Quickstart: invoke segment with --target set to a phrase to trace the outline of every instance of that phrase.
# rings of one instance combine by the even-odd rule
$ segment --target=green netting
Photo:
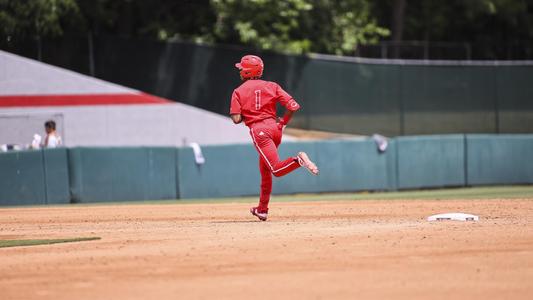
[[[533,66],[501,66],[496,73],[497,83],[495,86],[498,102],[498,113],[499,133],[529,133],[533,132]]]
[[[233,64],[244,54],[253,53],[261,55],[265,62],[264,79],[277,81],[302,104],[302,110],[295,116],[293,126],[301,128],[360,134],[380,133],[388,136],[422,134],[467,133],[533,133],[533,84],[533,66],[530,62],[505,64],[505,63],[440,62],[360,60],[323,57],[292,56],[225,46],[212,47],[178,42],[167,43],[155,41],[125,39],[114,37],[94,37],[93,42],[93,51],[88,53],[88,38],[65,39],[58,41],[41,41],[40,50],[43,61],[86,73],[93,61],[96,77],[222,114],[227,116],[231,91],[241,83]],[[35,51],[29,51],[28,42],[18,40],[17,44],[0,45],[2,49],[36,57]]]

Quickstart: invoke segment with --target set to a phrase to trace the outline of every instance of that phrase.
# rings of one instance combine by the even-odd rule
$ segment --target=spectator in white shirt
[[[55,148],[61,145],[62,143],[61,137],[57,134],[56,129],[56,125],[55,121],[51,120],[45,122],[45,130],[47,134],[44,141],[43,147],[46,148]]]

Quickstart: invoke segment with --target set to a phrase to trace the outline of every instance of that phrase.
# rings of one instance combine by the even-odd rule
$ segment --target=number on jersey
[[[260,110],[261,106],[261,90],[255,90],[255,108],[256,110]]]

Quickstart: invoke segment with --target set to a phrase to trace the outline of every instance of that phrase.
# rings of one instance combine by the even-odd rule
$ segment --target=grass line
[[[526,198],[533,199],[533,186],[492,186],[490,187],[452,188],[424,190],[412,190],[388,192],[372,192],[338,193],[308,194],[284,195],[276,195],[272,196],[272,201],[282,202],[301,201],[317,201],[340,200],[395,200],[418,199],[430,200],[467,199],[486,199],[509,198]],[[257,201],[257,197],[239,197],[235,198],[190,199],[176,200],[172,203],[198,203],[243,202]]]
[[[327,193],[305,194],[281,195],[272,195],[272,202],[300,202],[311,201],[370,200],[442,200],[465,199],[511,199],[516,198],[533,199],[533,185],[526,185],[524,186],[500,186],[468,187],[422,190],[411,190],[387,192],[366,192],[344,193]],[[129,205],[134,204],[199,204],[222,203],[252,203],[257,201],[257,197],[248,197],[205,198],[195,199],[163,200],[138,201],[95,203],[84,203],[79,205],[120,205],[125,204]]]
[[[86,237],[82,238],[78,238],[56,239],[45,239],[23,240],[0,240],[0,248],[9,247],[29,246],[42,245],[46,245],[60,243],[77,242],[84,241],[99,240],[101,237]]]
[[[513,199],[520,198],[533,200],[533,185],[517,185],[513,186],[493,186],[461,187],[436,189],[375,192],[328,193],[303,194],[283,195],[272,195],[272,202],[301,202],[310,201],[373,200],[442,200],[465,199]],[[124,205],[163,204],[199,204],[222,203],[254,203],[258,200],[258,196],[244,196],[240,197],[206,198],[190,199],[154,200],[105,202],[79,203],[73,205],[80,206]],[[62,206],[70,206],[74,204],[53,204],[45,207]],[[19,208],[22,206],[5,206],[0,209]],[[44,207],[41,205],[23,206],[26,207]]]

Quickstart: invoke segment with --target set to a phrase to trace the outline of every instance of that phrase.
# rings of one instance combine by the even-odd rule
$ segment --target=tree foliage
[[[139,0],[122,1],[116,0],[0,0],[2,11],[0,18],[0,25],[4,30],[1,35],[30,36],[58,36],[64,33],[85,33],[89,31],[94,33],[156,38],[164,40],[173,39],[190,40],[209,43],[227,43],[247,45],[258,48],[290,53],[319,52],[342,54],[353,53],[357,45],[375,42],[389,33],[387,29],[377,26],[376,21],[370,14],[370,0],[288,0],[284,1],[270,0],[184,0],[180,1],[164,0],[143,1]]]
[[[369,1],[363,0],[321,0],[317,1],[305,0],[289,0],[285,1],[267,0],[241,1],[237,0],[211,0],[217,15],[214,34],[216,40],[224,42],[230,41],[254,46],[263,49],[270,49],[283,52],[300,53],[309,51],[342,54],[353,53],[357,45],[375,42],[389,33],[387,29],[377,26],[376,21],[370,15]]]
[[[473,58],[498,59],[518,57],[533,57],[533,0],[451,0],[447,1],[433,0],[416,1],[412,0],[407,0],[403,20],[403,40],[410,40],[430,42],[451,42],[468,44],[471,48]],[[390,12],[396,0],[380,0],[373,5],[372,12],[377,18],[380,25],[388,28],[392,25]]]
[[[483,44],[501,44],[533,40],[533,0],[426,0],[422,1],[401,0],[405,8],[401,13],[401,26],[392,23],[394,12],[399,6],[396,0],[169,0],[0,0],[0,42],[15,38],[21,39],[39,36],[44,38],[87,33],[170,40],[174,39],[208,43],[220,43],[245,45],[282,52],[295,53],[313,52],[339,54],[352,54],[358,46],[390,39],[390,29],[394,26],[402,29],[402,40],[465,42]]]
[[[507,40],[533,40],[533,0],[451,0],[447,1],[435,0],[426,0],[422,1],[406,0],[404,32],[403,40],[479,42],[486,41],[503,42]],[[378,19],[380,25],[390,29],[392,17],[391,16],[394,0],[382,0],[375,2],[372,8],[372,12]]]
[[[61,36],[64,32],[64,27],[75,26],[79,26],[80,18],[80,12],[75,0],[0,0],[0,37],[16,36],[20,37],[33,36]]]
[[[107,34],[127,36],[156,38],[161,40],[174,39],[194,40],[206,38],[211,34],[212,26],[216,19],[208,0],[152,0],[148,1],[138,0],[76,0],[85,19],[89,30],[96,34]]]

